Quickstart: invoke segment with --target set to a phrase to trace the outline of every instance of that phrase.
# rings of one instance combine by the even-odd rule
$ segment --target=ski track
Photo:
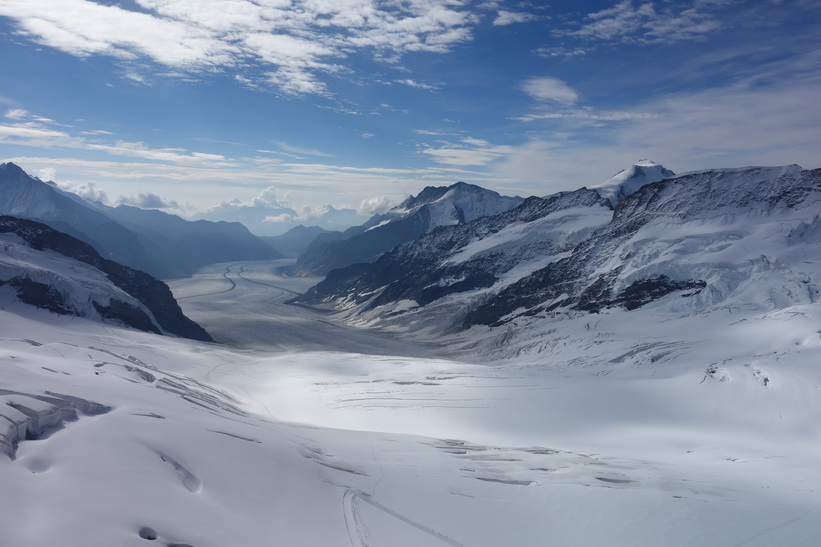
[[[352,547],[371,547],[368,538],[367,530],[357,509],[357,502],[361,501],[368,504],[387,515],[395,518],[432,537],[448,545],[455,547],[466,547],[462,544],[443,534],[414,521],[374,500],[371,496],[364,492],[352,489],[347,489],[343,496],[343,510],[345,521]]]

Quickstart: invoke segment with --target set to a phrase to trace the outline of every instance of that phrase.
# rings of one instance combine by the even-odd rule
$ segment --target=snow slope
[[[11,305],[0,312],[0,370],[6,422],[23,424],[30,432],[26,441],[19,432],[13,458],[0,455],[0,537],[13,546],[151,545],[218,545],[369,546],[623,545],[719,546],[814,545],[819,533],[821,378],[818,368],[821,346],[815,307],[807,304],[776,313],[739,316],[726,313],[675,321],[647,307],[625,319],[627,311],[611,310],[588,328],[564,322],[564,353],[530,355],[493,364],[334,352],[331,336],[325,350],[277,352],[241,350],[151,335]],[[255,294],[262,310],[265,298],[284,298],[279,291],[236,278],[234,291]],[[247,278],[276,285],[288,281],[260,263],[246,265]],[[210,300],[209,294],[182,301]],[[62,423],[47,419],[62,412]]]
[[[478,218],[499,214],[519,205],[523,200],[518,197],[501,196],[496,192],[462,182],[447,187],[427,187],[416,196],[411,196],[402,203],[383,214],[374,216],[363,225],[350,228],[343,233],[318,238],[297,261],[291,272],[297,275],[323,275],[334,269],[358,263],[370,263],[386,252],[420,237],[437,227],[468,223]]]
[[[620,171],[606,181],[591,188],[615,205],[626,197],[632,194],[644,185],[676,176],[674,172],[649,160],[641,160],[629,168]]]
[[[385,303],[368,328],[351,328],[352,318],[285,304],[314,281],[280,275],[281,263],[232,263],[210,267],[194,277],[170,284],[185,312],[226,345],[162,337],[78,317],[59,316],[5,299],[0,307],[0,542],[16,547],[277,545],[346,547],[547,545],[670,546],[815,546],[821,534],[821,340],[818,295],[821,248],[819,173],[790,166],[702,172],[651,183],[619,202],[609,221],[587,213],[610,207],[569,207],[498,223],[491,220],[428,233],[429,246],[406,247],[407,257],[435,256],[443,242],[459,242],[440,258],[443,267],[459,267],[539,241],[537,234],[577,235],[545,255],[550,264],[533,270],[528,260],[504,263],[502,279],[512,280],[484,302],[507,295],[506,309],[494,308],[493,320],[443,334],[393,318],[424,317],[434,330],[453,310],[434,311],[441,301],[466,302],[474,289],[431,301],[424,315],[413,300]],[[10,257],[45,266],[52,257],[20,256],[6,237]],[[575,275],[550,278],[551,263]],[[682,290],[673,284],[695,280],[706,285]],[[547,203],[537,198],[528,205],[543,212]]]

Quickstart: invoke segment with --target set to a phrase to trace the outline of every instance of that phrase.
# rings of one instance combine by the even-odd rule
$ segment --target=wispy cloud
[[[584,108],[580,109],[571,109],[558,112],[534,113],[512,118],[519,121],[530,122],[541,120],[579,120],[602,121],[618,121],[647,119],[659,117],[656,113],[648,112],[618,111],[597,111],[591,108]]]
[[[470,137],[466,137],[456,142],[446,142],[424,147],[421,152],[440,164],[451,166],[485,166],[515,151],[515,147],[500,145],[495,145],[485,140]]]
[[[73,131],[70,127],[45,117],[34,115],[23,109],[17,109],[6,112],[6,118],[11,119],[12,123],[0,124],[0,144],[5,144],[41,148],[85,150],[92,152],[102,152],[115,156],[129,157],[182,165],[216,165],[225,163],[226,159],[223,155],[192,151],[176,148],[154,148],[142,142],[131,142],[120,140],[105,140],[113,134],[103,131]]]
[[[39,43],[80,57],[105,56],[116,58],[125,64],[148,61],[174,73],[185,74],[217,70],[234,72],[245,85],[270,85],[287,95],[331,95],[323,76],[342,72],[340,61],[353,53],[369,51],[377,59],[394,63],[410,52],[445,53],[454,45],[472,39],[472,29],[480,20],[461,0],[400,0],[377,4],[369,0],[314,0],[294,6],[284,1],[257,2],[250,0],[136,0],[139,10],[85,0],[4,0],[0,5],[0,14],[15,20],[18,33]],[[145,75],[128,69],[126,75],[136,81],[145,82]]]
[[[296,146],[280,141],[274,141],[273,143],[281,150],[296,155],[306,155],[320,157],[332,157],[332,155],[315,149]]]
[[[526,12],[516,12],[504,10],[499,10],[496,17],[493,22],[493,26],[505,26],[513,24],[530,22],[538,19],[539,17],[534,14]]]
[[[563,81],[552,77],[534,77],[527,80],[522,84],[521,89],[532,98],[541,102],[556,103],[562,105],[572,105],[579,101],[579,97],[576,91]]]
[[[420,82],[410,79],[403,79],[399,80],[396,80],[396,83],[410,87],[427,90],[435,90],[439,89],[439,86]]]
[[[577,29],[564,33],[569,35],[587,39],[648,43],[670,43],[700,39],[721,29],[722,24],[714,12],[725,7],[726,2],[695,0],[687,2],[674,2],[662,5],[658,11],[656,5],[650,2],[642,2],[634,6],[633,0],[623,0],[613,7],[588,14],[584,23]]]
[[[140,193],[136,196],[121,196],[119,201],[121,204],[133,206],[145,209],[177,209],[180,207],[179,203],[173,200],[168,200],[163,198],[157,194],[152,192]]]

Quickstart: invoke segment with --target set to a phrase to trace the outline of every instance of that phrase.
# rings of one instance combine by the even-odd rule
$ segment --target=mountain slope
[[[276,236],[258,236],[281,255],[288,258],[296,258],[305,253],[313,241],[323,234],[329,233],[329,231],[317,226],[308,226],[298,225],[283,234]]]
[[[211,221],[202,220],[190,221],[156,210],[149,210],[123,205],[114,208],[104,207],[103,212],[108,216],[139,235],[155,262],[163,263],[164,277],[187,277],[203,266],[214,263],[247,260],[265,260],[281,258],[281,254],[249,232],[245,226],[237,222]]]
[[[806,273],[802,257],[811,256],[815,245],[794,235],[813,231],[821,210],[821,170],[807,171],[797,166],[780,167],[714,170],[694,173],[650,184],[618,203],[612,221],[578,245],[570,256],[556,261],[502,291],[467,317],[466,324],[500,324],[523,314],[531,315],[560,308],[593,312],[612,306],[639,307],[673,292],[682,296],[668,302],[679,310],[696,310],[734,300],[743,306],[752,293],[773,293],[765,300],[775,307],[783,300],[814,298],[815,273]]]
[[[592,190],[581,190],[544,199],[531,198],[516,209],[466,225],[440,228],[380,258],[374,265],[355,265],[328,273],[327,278],[296,301],[304,304],[342,310],[350,323],[432,334],[484,325],[509,333],[503,344],[510,344],[509,337],[540,336],[523,327],[530,325],[548,327],[554,320],[613,309],[632,311],[654,303],[679,315],[722,307],[759,307],[774,309],[797,303],[814,302],[821,283],[818,263],[809,257],[820,256],[821,171],[806,171],[797,166],[769,168],[722,169],[691,173],[646,184],[630,195],[622,195],[614,212],[605,198],[591,199]],[[586,208],[550,209],[582,199]],[[623,177],[619,188],[630,188],[630,177]]]
[[[0,216],[0,231],[2,250],[0,257],[0,286],[8,286],[19,301],[57,313],[114,320],[138,329],[158,333],[164,332],[188,338],[205,341],[214,341],[199,325],[185,317],[166,285],[147,274],[102,258],[91,246],[69,235],[57,231],[41,223],[9,216]]]
[[[593,190],[582,189],[545,198],[531,197],[518,206],[499,215],[483,217],[466,224],[440,226],[413,242],[385,254],[372,264],[358,264],[330,272],[324,280],[300,297],[297,302],[309,305],[329,305],[337,309],[350,309],[358,306],[357,313],[362,314],[385,305],[412,301],[408,305],[422,307],[451,295],[470,295],[461,300],[451,300],[455,308],[451,313],[458,317],[492,292],[541,267],[555,255],[565,253],[595,228],[607,223],[612,216],[612,207]]]
[[[0,213],[41,222],[88,243],[107,258],[162,278],[188,276],[207,263],[240,260],[259,260],[275,258],[279,255],[238,223],[188,222],[178,217],[154,210],[145,210],[124,206],[113,208],[97,203],[92,203],[29,175],[13,163],[0,164]]]
[[[644,185],[676,176],[674,172],[649,160],[641,160],[632,166],[619,172],[604,183],[591,187],[615,206],[621,200],[635,192]]]
[[[124,264],[151,272],[157,272],[163,270],[163,265],[153,257],[137,234],[122,225],[88,204],[78,196],[71,196],[53,186],[27,174],[19,167],[12,163],[0,164],[0,214],[30,219],[45,223],[55,229],[75,237],[91,245],[109,259]]]
[[[426,187],[419,195],[410,197],[398,206],[381,215],[376,215],[363,225],[350,228],[337,237],[326,237],[316,240],[294,266],[293,273],[297,275],[319,275],[351,264],[372,262],[382,254],[400,245],[414,240],[438,226],[458,224],[463,224],[484,216],[495,215],[519,205],[523,200],[518,197],[507,197],[474,185],[460,182],[448,187]]]

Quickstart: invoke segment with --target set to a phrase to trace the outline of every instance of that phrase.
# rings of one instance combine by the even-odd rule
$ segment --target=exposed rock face
[[[704,263],[704,249],[709,247],[725,249],[740,237],[738,233],[746,220],[801,206],[808,197],[821,191],[821,170],[803,170],[796,165],[776,168],[755,168],[707,171],[682,176],[646,185],[619,203],[614,212],[613,220],[575,248],[570,255],[549,265],[503,290],[468,316],[465,323],[493,325],[509,319],[516,310],[549,311],[560,307],[593,312],[611,306],[637,307],[673,291],[684,291],[689,296],[696,296],[709,285],[713,286],[713,299],[726,297],[729,280],[749,275],[750,260],[734,265],[723,263]],[[707,233],[711,224],[714,237],[671,239],[667,244],[657,241],[660,235],[676,230]],[[686,252],[692,253],[689,261]]]
[[[670,309],[692,312],[733,299],[743,302],[752,294],[770,291],[772,302],[800,297],[815,298],[817,281],[799,272],[800,246],[819,241],[821,205],[821,170],[803,170],[798,166],[710,170],[660,180],[638,187],[629,195],[619,194],[614,211],[609,199],[585,189],[546,198],[530,198],[513,210],[463,225],[441,227],[381,257],[375,264],[359,264],[330,272],[326,279],[297,300],[304,304],[347,311],[351,321],[391,321],[405,329],[465,328],[475,325],[499,326],[514,321],[553,317],[557,312],[592,313],[615,307],[632,310],[663,300]],[[628,188],[636,178],[626,176],[617,188]],[[660,177],[667,172],[660,166],[646,167]]]
[[[542,257],[565,251],[591,227],[574,225],[572,233],[554,229],[556,224],[549,222],[551,216],[572,211],[597,212],[599,224],[607,221],[613,213],[609,203],[592,190],[582,189],[545,198],[530,197],[517,207],[495,216],[482,217],[466,224],[438,227],[411,243],[397,248],[381,257],[374,264],[358,264],[330,272],[325,280],[310,290],[297,301],[313,305],[331,302],[336,308],[368,303],[366,308],[373,308],[393,301],[412,300],[422,307],[447,295],[491,287],[520,263],[537,261]]]
[[[91,266],[106,275],[113,286],[135,299],[145,310],[134,304],[125,302],[114,290],[104,301],[94,301],[92,305],[102,317],[119,320],[132,327],[153,332],[163,331],[183,337],[206,341],[214,341],[206,331],[184,315],[167,285],[145,273],[102,258],[90,245],[38,222],[6,216],[0,216],[0,233],[11,233],[16,235],[29,247],[38,251],[51,251]],[[68,304],[68,294],[57,286],[57,277],[52,285],[30,279],[24,268],[19,274],[7,279],[6,283],[17,289],[18,297],[24,302],[59,313],[78,313],[77,309]]]
[[[419,195],[410,197],[398,206],[383,214],[372,217],[367,223],[348,229],[344,233],[324,234],[315,240],[293,268],[293,273],[297,275],[320,275],[352,264],[373,262],[381,255],[400,245],[413,241],[439,226],[464,224],[481,217],[499,214],[521,204],[523,198],[502,196],[497,193],[477,186],[460,182],[448,187],[426,187]]]

